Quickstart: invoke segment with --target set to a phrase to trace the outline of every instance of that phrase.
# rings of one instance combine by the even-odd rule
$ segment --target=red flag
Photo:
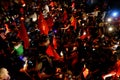
[[[53,24],[54,26],[53,19],[54,18],[50,17],[46,20],[50,31],[51,29],[52,31]]]
[[[57,42],[55,36],[53,38],[53,45],[56,50],[57,48]]]
[[[51,1],[49,5],[52,7],[56,6],[55,5],[53,1]]]
[[[87,37],[87,35],[81,35],[80,38],[82,40],[86,39]]]
[[[115,67],[116,65],[116,75],[120,76],[120,60],[117,61]]]
[[[65,22],[66,21],[68,17],[67,12],[68,11],[64,10],[63,15],[63,20],[61,21]]]
[[[85,68],[84,72],[83,70],[83,75],[85,79],[86,79],[89,74],[89,69],[87,68]]]
[[[73,28],[76,29],[76,19],[73,15],[70,20],[71,22],[71,26],[75,27]]]
[[[5,30],[6,28],[5,34],[9,33],[10,31],[8,24],[4,24],[5,26]]]
[[[75,7],[75,2],[74,3],[73,1],[71,6],[73,10]]]
[[[27,49],[28,49],[28,48],[30,44],[29,43],[29,39],[25,26],[23,21],[21,21],[21,23],[19,31],[19,35],[17,36],[19,36],[22,41],[23,39],[24,44],[24,48]]]
[[[24,10],[25,9],[21,8],[20,9],[21,14],[24,14]]]
[[[52,57],[55,57],[53,58],[57,60],[60,59],[60,57],[53,47],[50,45],[49,45],[46,51],[46,54]]]
[[[44,18],[41,12],[38,19],[38,27],[39,29],[42,34],[48,35],[49,29],[45,19]]]

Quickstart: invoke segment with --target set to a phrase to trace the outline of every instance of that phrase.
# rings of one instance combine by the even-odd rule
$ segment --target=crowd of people
[[[120,31],[119,32],[119,28],[116,33],[111,35],[106,29],[108,25],[105,21],[105,13],[109,9],[107,2],[101,0],[101,3],[89,0],[32,0],[10,0],[8,1],[1,1],[0,6],[0,63],[0,80],[104,80],[119,80],[119,58],[119,40],[120,36],[118,35]],[[4,78],[1,76],[3,72],[2,71],[4,68],[7,72]],[[114,74],[110,76],[103,76],[112,72],[113,70]],[[116,46],[113,45],[118,45]]]

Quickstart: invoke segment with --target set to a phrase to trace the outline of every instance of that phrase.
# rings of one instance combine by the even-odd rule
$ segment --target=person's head
[[[3,67],[4,68],[0,68],[0,80],[10,80],[10,77],[8,73],[9,73],[7,69]]]
[[[49,37],[46,35],[41,35],[40,38],[40,43],[44,46],[48,46],[50,43]]]

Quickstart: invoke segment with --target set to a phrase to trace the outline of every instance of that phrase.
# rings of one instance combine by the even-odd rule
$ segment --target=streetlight
[[[108,18],[107,21],[107,22],[111,22],[112,20],[112,18]]]
[[[114,31],[113,30],[113,27],[109,27],[108,30],[110,32]]]
[[[112,15],[113,17],[117,17],[118,16],[118,12],[116,11],[117,12],[113,12]]]

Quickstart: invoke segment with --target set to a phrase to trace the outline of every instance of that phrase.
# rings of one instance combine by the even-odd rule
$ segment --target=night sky
[[[120,0],[93,0],[96,4],[95,5],[97,4],[98,5],[100,4],[101,7],[102,7],[104,2],[107,2],[109,8],[110,7],[110,8],[120,8]],[[0,5],[1,3],[4,4],[5,2],[14,1],[14,0],[0,0]],[[78,1],[81,2],[82,0],[73,0],[73,1],[77,1],[78,2]],[[60,1],[60,0],[55,0],[55,1]],[[90,0],[86,0],[86,1],[90,1]],[[32,0],[30,0],[31,2]],[[33,0],[34,1],[34,0]],[[67,1],[67,0],[66,0]],[[69,1],[69,0],[68,0]],[[92,1],[92,0],[91,1]]]
[[[120,8],[120,0],[108,0],[109,4],[110,7],[113,8]]]

